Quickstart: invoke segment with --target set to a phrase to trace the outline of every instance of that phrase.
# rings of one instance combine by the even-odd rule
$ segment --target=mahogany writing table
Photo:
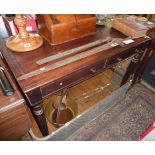
[[[99,26],[97,29],[96,34],[83,38],[60,45],[53,46],[44,40],[43,46],[36,50],[24,53],[19,53],[13,52],[8,49],[5,44],[5,40],[1,40],[0,43],[1,52],[8,65],[14,76],[21,90],[25,96],[33,113],[39,127],[43,135],[44,136],[48,135],[48,131],[45,117],[42,105],[43,100],[50,95],[55,93],[65,88],[68,88],[94,76],[119,62],[124,60],[132,56],[132,60],[122,81],[122,85],[126,82],[131,74],[133,75],[133,83],[137,81],[141,76],[147,62],[151,56],[152,52],[151,48],[152,38],[148,37],[136,39],[132,43],[122,46],[118,46],[108,49],[102,51],[91,55],[86,57],[53,69],[47,67],[57,62],[64,59],[70,57],[68,56],[39,65],[35,62],[42,59],[58,53],[63,53],[64,51],[79,47],[86,44],[93,42],[99,39],[105,39],[106,37],[119,38],[127,38],[117,31],[113,29],[104,28]],[[90,49],[79,51],[83,53]],[[77,54],[72,54],[73,57]]]

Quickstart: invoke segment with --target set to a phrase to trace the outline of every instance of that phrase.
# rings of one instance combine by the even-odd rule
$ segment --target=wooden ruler
[[[69,55],[74,54],[80,51],[96,46],[104,43],[107,43],[113,40],[111,39],[113,38],[109,37],[105,38],[107,39],[103,39],[92,42],[81,46],[76,48],[74,48],[70,50],[65,51],[61,53],[60,53],[50,56],[47,57],[39,60],[35,62],[39,65],[41,65],[51,61],[59,59]]]

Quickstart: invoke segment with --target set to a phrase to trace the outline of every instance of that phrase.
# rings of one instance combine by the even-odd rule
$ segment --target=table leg
[[[131,75],[133,75],[133,80],[132,84],[134,84],[136,82],[136,78],[135,78],[137,74],[140,63],[140,60],[143,55],[143,52],[144,54],[145,50],[136,50],[136,51],[131,60],[131,62],[128,67],[126,72],[121,82],[121,86],[125,84]]]
[[[143,50],[138,50],[137,53],[137,55],[139,55],[137,59],[136,55],[134,59],[136,63],[136,64],[135,68],[134,73],[132,85],[134,85],[137,81],[138,83],[138,79],[140,76],[141,69],[144,67],[142,67],[143,65],[143,61],[145,61],[146,57],[145,59],[145,54],[148,53],[150,53],[150,50],[149,52],[147,48]]]
[[[43,108],[41,103],[39,104],[38,104],[32,107],[32,111],[34,115],[36,121],[43,136],[47,136],[49,133],[48,134],[48,129],[45,116]]]
[[[143,74],[145,69],[153,55],[153,50],[151,49],[147,51],[144,57],[142,62],[141,63],[140,67],[139,68],[139,73],[136,78],[137,78],[137,81],[141,81],[140,80]]]

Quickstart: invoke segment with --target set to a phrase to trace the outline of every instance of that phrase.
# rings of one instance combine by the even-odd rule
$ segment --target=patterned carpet
[[[97,141],[105,141],[118,140],[116,141],[123,140],[127,141],[132,140],[139,140],[139,137],[148,127],[155,119],[155,95],[152,91],[141,84],[136,84],[135,86],[130,89],[126,96],[123,100],[116,104],[110,109],[107,111],[103,113],[91,122],[88,124],[84,126],[75,133],[68,138],[67,140],[73,140],[84,141],[88,140]]]

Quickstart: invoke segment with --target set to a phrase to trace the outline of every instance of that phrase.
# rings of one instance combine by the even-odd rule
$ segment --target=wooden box
[[[55,44],[59,44],[73,40],[90,35],[95,33],[96,29],[96,17],[95,15],[87,14],[75,14],[77,15],[71,14],[66,15],[62,14],[54,14],[56,15],[50,14],[45,14],[41,15],[38,15],[37,18],[39,31],[42,36],[52,44],[57,45]]]

